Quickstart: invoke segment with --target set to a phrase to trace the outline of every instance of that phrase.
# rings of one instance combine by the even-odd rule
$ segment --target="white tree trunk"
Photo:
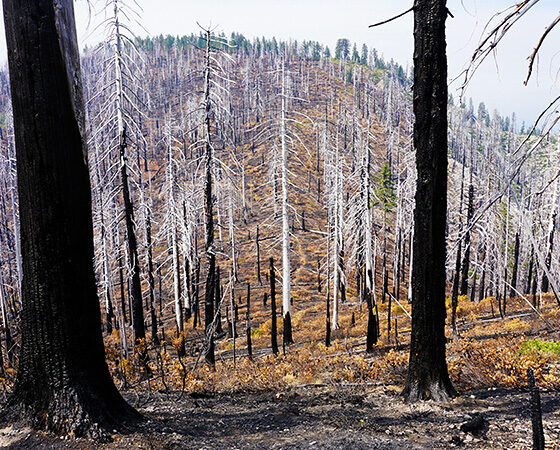
[[[283,315],[284,320],[289,313],[291,318],[291,294],[290,259],[289,255],[290,249],[289,216],[288,193],[288,178],[287,155],[286,128],[286,107],[285,86],[286,82],[285,77],[284,61],[282,61],[282,82],[281,115],[281,156],[282,160],[281,164],[282,212],[282,266],[283,288],[282,292],[283,296]]]

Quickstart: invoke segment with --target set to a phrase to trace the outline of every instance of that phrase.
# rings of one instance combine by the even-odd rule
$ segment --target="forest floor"
[[[232,448],[237,449],[293,449],[310,448],[333,449],[366,449],[374,448],[393,449],[455,448],[506,449],[531,448],[531,424],[527,393],[520,390],[494,389],[471,391],[447,403],[422,402],[414,404],[405,404],[399,396],[399,388],[395,386],[362,384],[297,387],[282,391],[246,394],[185,394],[180,399],[180,393],[149,393],[126,394],[127,399],[143,413],[145,420],[123,434],[113,436],[113,443],[101,444],[83,440],[66,440],[43,433],[11,427],[0,431],[0,446],[16,449],[48,448],[103,449],[139,448],[144,449],[173,449],[177,448],[208,449]],[[547,448],[560,448],[560,398],[557,392],[542,392],[543,418]],[[476,431],[465,431],[463,425],[473,421],[480,425]]]

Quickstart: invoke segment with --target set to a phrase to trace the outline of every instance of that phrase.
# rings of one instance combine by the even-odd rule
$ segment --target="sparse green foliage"
[[[536,338],[537,339],[526,341],[521,344],[521,353],[524,354],[532,353],[545,354],[560,356],[560,341],[548,341]]]
[[[383,166],[377,177],[375,187],[375,194],[376,200],[373,205],[381,204],[385,212],[390,212],[396,205],[397,196],[394,189],[395,185],[392,175],[389,163],[386,160]]]

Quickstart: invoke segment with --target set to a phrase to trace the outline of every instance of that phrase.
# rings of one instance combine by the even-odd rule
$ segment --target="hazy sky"
[[[199,31],[197,23],[215,25],[227,34],[237,30],[249,38],[257,36],[316,40],[329,45],[332,52],[337,38],[344,37],[359,44],[366,43],[370,48],[374,47],[387,59],[393,59],[406,67],[412,64],[412,14],[380,27],[370,29],[367,25],[393,16],[409,8],[413,0],[198,0],[137,0],[142,9],[141,22],[151,35],[166,34],[181,35]],[[520,121],[531,122],[557,92],[556,73],[560,66],[558,55],[559,30],[552,31],[543,49],[537,72],[528,88],[522,84],[527,68],[526,60],[545,28],[560,12],[558,0],[542,0],[516,26],[500,45],[496,57],[488,60],[481,68],[467,92],[467,97],[472,96],[476,108],[479,101],[484,101],[490,111],[495,107],[504,115],[515,111]],[[467,62],[481,35],[484,25],[495,12],[502,10],[518,0],[448,0],[448,7],[455,17],[447,21],[448,54],[450,79],[459,74]],[[100,38],[95,31],[95,25],[103,18],[102,14],[89,14],[86,0],[77,0],[76,7],[78,33],[81,44],[93,43]],[[0,58],[5,61],[5,40],[3,30],[0,34]],[[99,10],[106,0],[90,0],[95,9]],[[456,82],[450,90],[456,98]],[[137,27],[136,31],[140,36],[147,33]]]

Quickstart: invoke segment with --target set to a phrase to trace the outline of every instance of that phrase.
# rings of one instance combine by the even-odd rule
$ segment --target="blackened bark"
[[[470,301],[473,302],[475,301],[476,294],[477,280],[477,271],[475,270],[473,277],[473,281],[472,283],[470,297]]]
[[[454,337],[457,337],[456,314],[457,312],[458,302],[459,282],[461,263],[461,256],[462,246],[460,240],[457,247],[456,262],[454,275],[453,280],[452,292],[451,303],[452,303],[451,324],[453,332]]]
[[[465,250],[461,267],[460,295],[468,295],[468,277],[470,262],[471,239],[470,226],[473,214],[474,188],[471,179],[471,183],[469,187],[466,226],[467,224],[467,231],[464,242],[465,244]]]
[[[530,398],[530,404],[532,425],[533,445],[533,450],[544,450],[545,444],[543,425],[542,420],[542,411],[540,395],[536,382],[533,370],[530,367],[527,371],[527,375]]]
[[[330,308],[330,289],[327,289],[326,304],[326,326],[325,345],[326,347],[330,347],[331,343],[331,329]]]
[[[538,304],[537,293],[538,267],[539,266],[535,265],[535,272],[532,285],[531,291],[532,301],[534,306],[537,307]]]
[[[370,353],[373,352],[374,347],[377,343],[378,337],[378,321],[374,313],[374,309],[372,295],[371,291],[368,289],[366,289],[366,300],[368,311],[367,338],[366,336],[366,352]],[[371,268],[367,276],[372,277]]]
[[[246,329],[247,349],[248,355],[251,359],[253,353],[252,352],[251,328],[250,309],[250,286],[248,283],[247,288],[247,297],[246,320]]]
[[[317,290],[320,294],[321,290],[321,282],[320,265],[320,260],[321,259],[317,258]]]
[[[221,320],[221,307],[220,309],[222,295],[221,290],[220,273],[220,269],[218,266],[216,272],[215,296],[215,309],[216,325],[215,330],[216,334],[221,334],[223,330]]]
[[[201,264],[200,262],[200,258],[197,257],[195,267],[195,284],[193,292],[193,312],[194,316],[193,321],[193,329],[196,329],[198,323],[201,322],[200,311],[200,300],[199,296],[200,286],[200,268]]]
[[[479,289],[479,293],[478,300],[481,301],[485,298],[485,291],[486,287],[485,285],[486,271],[484,266],[483,265],[482,272],[481,281]]]
[[[126,322],[130,323],[127,317],[126,308],[126,302],[124,282],[124,270],[122,260],[122,254],[119,248],[119,279],[121,307],[123,319],[123,323]]]
[[[85,145],[81,78],[74,20],[73,2],[66,0],[3,0],[16,144],[23,266],[21,327],[22,332],[21,351],[16,382],[8,406],[11,417],[27,420],[32,426],[59,433],[97,438],[104,437],[103,430],[111,430],[127,419],[139,417],[138,413],[123,400],[113,383],[106,364],[101,329],[101,315],[93,264],[93,234],[90,183]]]
[[[260,237],[259,228],[257,225],[256,236],[256,240],[257,260],[257,277],[259,285],[262,285],[261,273],[260,256]]]
[[[275,355],[279,352],[277,340],[277,327],[276,304],[275,277],[274,260],[270,257],[270,287],[271,293],[270,297],[271,301],[271,342],[272,350]]]
[[[213,159],[213,155],[212,146],[210,140],[210,110],[211,106],[210,97],[210,63],[211,59],[210,52],[210,30],[206,31],[206,57],[204,105],[205,111],[204,127],[205,131],[205,201],[206,238],[207,273],[205,299],[205,327],[209,342],[205,357],[207,363],[213,367],[215,364],[213,330],[211,328],[214,316],[214,298],[216,259],[214,244],[214,227],[213,204],[213,177],[212,173]]]
[[[403,395],[408,402],[423,399],[446,400],[457,394],[450,381],[446,361],[445,312],[445,297],[446,275],[445,271],[446,243],[445,233],[447,206],[447,103],[448,99],[445,24],[447,15],[446,0],[415,0],[414,5],[414,81],[413,108],[415,116],[414,131],[414,142],[418,177],[414,218],[414,253],[412,285],[412,326],[409,368]]]
[[[146,224],[147,256],[148,274],[149,296],[149,307],[151,323],[152,341],[156,347],[160,345],[158,334],[156,310],[155,285],[155,282],[153,274],[153,260],[152,249],[151,226],[151,218],[150,209],[147,208]]]
[[[283,321],[283,345],[289,345],[294,343],[292,334],[292,330],[291,315],[289,311],[284,314]]]
[[[512,274],[511,281],[510,285],[511,283],[510,297],[514,297],[518,296],[517,291],[516,293],[517,283],[518,267],[520,247],[520,239],[519,232],[516,232],[514,251],[514,258]]]
[[[530,294],[531,290],[531,286],[533,274],[534,254],[532,254],[530,258],[529,267],[528,269],[527,282],[524,293],[526,294]]]
[[[128,173],[126,154],[127,142],[125,128],[119,147],[119,151],[121,159],[121,179],[123,194],[124,212],[127,235],[127,244],[130,274],[130,294],[131,316],[135,342],[138,343],[145,338],[145,330],[140,277],[140,271],[137,240],[135,227],[134,210],[129,188]],[[147,355],[141,354],[142,358],[145,359]]]
[[[340,303],[345,303],[346,301],[346,289],[344,269],[344,249],[342,248],[339,253],[339,266],[341,274],[339,276],[339,285],[340,299]],[[343,246],[343,243],[341,243],[341,246]]]

